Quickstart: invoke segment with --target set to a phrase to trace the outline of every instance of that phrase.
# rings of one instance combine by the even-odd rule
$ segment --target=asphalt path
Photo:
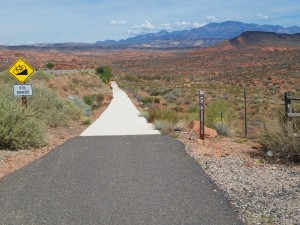
[[[146,224],[153,225],[157,224],[164,225],[200,224],[206,225],[241,224],[234,211],[229,205],[223,194],[194,160],[185,152],[183,144],[173,138],[160,135],[133,135],[129,136],[75,137],[43,157],[0,180],[0,224],[40,224],[74,224],[78,225],[99,224],[141,225]]]
[[[41,158],[0,180],[0,224],[7,225],[41,225],[62,224],[87,225],[91,224],[110,225],[118,224],[123,225],[180,225],[187,224],[228,225],[241,224],[236,215],[223,194],[195,161],[185,151],[185,145],[170,137],[163,136],[150,124],[143,118],[139,117],[139,113],[126,94],[118,87],[116,83],[112,83],[113,94],[114,98],[104,113],[85,131],[80,136],[68,141]]]

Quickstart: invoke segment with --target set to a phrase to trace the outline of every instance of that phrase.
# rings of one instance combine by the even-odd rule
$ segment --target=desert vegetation
[[[113,75],[113,74],[110,67],[108,66],[100,66],[102,67],[97,67],[96,70],[96,72],[99,76],[101,80],[105,83],[107,83],[112,79]]]
[[[259,136],[259,141],[267,151],[270,151],[269,154],[274,154],[283,158],[296,161],[300,161],[300,118],[288,118],[283,115],[285,114],[279,114],[277,118],[266,122]]]
[[[239,137],[245,137],[245,127],[244,88],[247,94],[247,124],[248,138],[260,141],[266,151],[272,150],[273,154],[285,158],[298,158],[295,154],[289,154],[299,148],[299,137],[295,136],[299,128],[296,122],[284,124],[282,119],[276,130],[276,136],[272,135],[273,140],[268,140],[273,146],[266,144],[263,140],[267,141],[266,137],[272,138],[266,135],[268,124],[280,120],[278,115],[284,111],[284,92],[289,91],[295,96],[300,96],[300,49],[271,48],[249,47],[235,49],[224,46],[190,52],[182,52],[170,57],[161,59],[143,59],[127,62],[126,72],[119,70],[116,79],[125,90],[143,107],[148,111],[150,121],[156,121],[151,118],[151,114],[159,115],[158,111],[169,111],[170,118],[157,116],[159,121],[158,126],[175,127],[173,122],[169,122],[175,112],[179,121],[184,121],[186,127],[193,120],[199,120],[199,90],[205,91],[205,122],[206,126],[216,129],[220,135]],[[290,137],[286,134],[286,126],[289,126]],[[283,139],[279,145],[278,131]],[[285,149],[282,145],[286,146],[287,151],[279,152],[279,149]],[[287,146],[288,142],[294,145],[293,149]],[[116,62],[117,68],[120,62]],[[278,145],[278,150],[274,147]]]
[[[171,118],[175,114],[182,127],[183,121],[187,127],[191,121],[199,119],[199,90],[205,91],[206,126],[214,128],[222,135],[244,138],[244,89],[246,90],[247,100],[248,138],[258,140],[268,121],[277,120],[279,112],[283,111],[283,100],[284,92],[289,91],[291,95],[300,96],[300,47],[292,45],[282,46],[277,43],[252,44],[235,46],[227,42],[215,47],[205,49],[174,51],[140,51],[128,50],[76,52],[69,54],[62,52],[38,52],[30,51],[26,52],[26,59],[36,68],[43,68],[49,61],[54,64],[56,69],[72,69],[77,68],[84,72],[70,76],[62,74],[59,78],[53,73],[45,76],[37,72],[31,79],[42,79],[38,82],[47,82],[47,86],[57,92],[59,96],[66,97],[80,94],[86,97],[82,100],[92,108],[97,104],[96,81],[100,75],[95,75],[95,68],[99,71],[105,65],[113,71],[114,77],[120,85],[142,108],[144,115],[158,116],[154,120],[158,127],[166,127],[176,128],[175,122],[159,117],[164,114],[157,111],[168,111]],[[1,53],[12,61],[19,57],[24,57],[24,52],[5,50]],[[10,83],[14,78],[10,76],[3,78]],[[94,75],[86,76],[88,72]],[[86,87],[80,90],[81,85]]]
[[[52,74],[42,71],[38,71],[30,78],[29,82],[33,84],[33,96],[28,97],[28,101],[27,108],[22,106],[20,97],[13,96],[12,89],[13,84],[19,83],[13,77],[6,72],[1,72],[0,77],[1,88],[0,95],[0,141],[0,147],[15,150],[36,147],[40,147],[46,145],[48,141],[47,130],[50,128],[68,126],[72,121],[78,123],[88,125],[91,121],[92,110],[99,108],[104,100],[104,96],[109,93],[109,89],[99,78],[96,74],[90,71],[86,71],[79,74],[62,74],[58,75]]]

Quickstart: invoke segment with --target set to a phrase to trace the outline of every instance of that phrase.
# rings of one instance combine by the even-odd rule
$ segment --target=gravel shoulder
[[[300,166],[291,164],[283,164],[272,162],[260,154],[257,143],[248,140],[243,143],[237,143],[241,140],[234,140],[227,138],[218,138],[209,139],[201,143],[193,133],[183,132],[178,135],[178,139],[184,143],[187,151],[200,165],[204,170],[215,182],[224,193],[238,213],[240,218],[247,224],[282,224],[291,225],[300,224]]]

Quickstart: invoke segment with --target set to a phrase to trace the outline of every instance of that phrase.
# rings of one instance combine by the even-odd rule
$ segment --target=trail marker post
[[[247,97],[246,88],[244,88],[244,116],[245,124],[244,122],[245,128],[245,137],[247,137],[248,131],[247,116]]]
[[[200,91],[199,94],[199,101],[200,109],[199,114],[200,112],[200,139],[203,140],[204,140],[204,91]]]

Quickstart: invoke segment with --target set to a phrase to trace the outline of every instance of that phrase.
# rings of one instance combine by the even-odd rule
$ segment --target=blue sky
[[[199,27],[211,22],[221,22],[230,20],[251,23],[265,24],[286,26],[300,26],[300,0],[1,0],[0,7],[0,27],[1,31],[0,40],[0,44],[10,45],[17,44],[46,43],[69,42],[80,42],[93,43],[99,40],[103,40],[112,39],[117,40],[126,38],[140,34],[165,30],[172,31]]]

